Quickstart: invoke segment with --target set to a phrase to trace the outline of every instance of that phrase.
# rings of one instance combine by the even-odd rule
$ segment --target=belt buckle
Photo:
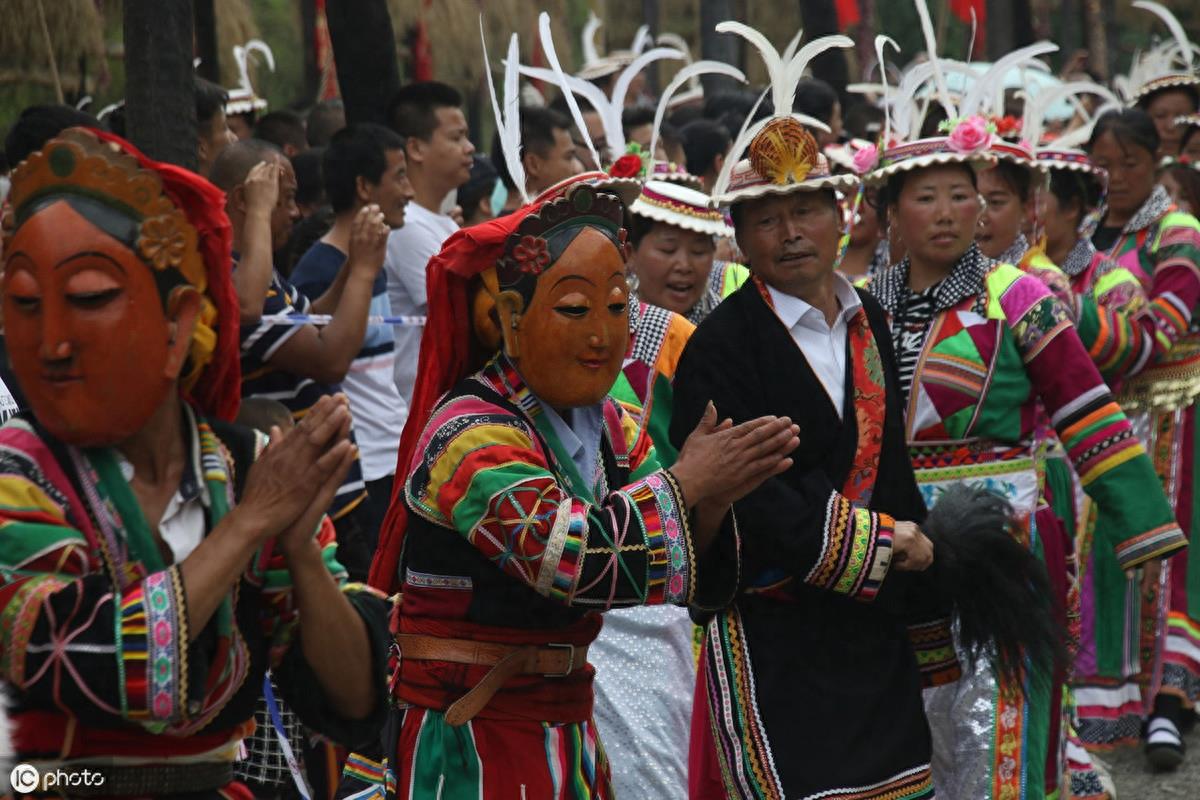
[[[575,646],[572,644],[558,643],[552,643],[541,646],[546,649],[566,649],[568,657],[565,671],[558,673],[543,673],[541,677],[554,678],[563,678],[569,676],[573,670],[573,666],[575,651]]]

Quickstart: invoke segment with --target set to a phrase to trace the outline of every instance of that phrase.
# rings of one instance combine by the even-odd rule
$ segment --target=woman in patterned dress
[[[1093,163],[1109,174],[1107,212],[1091,240],[1096,249],[1133,274],[1146,294],[1147,310],[1137,318],[1135,361],[1120,384],[1119,400],[1128,411],[1154,460],[1155,468],[1184,532],[1189,536],[1195,525],[1194,499],[1195,399],[1200,393],[1200,338],[1192,332],[1194,312],[1200,296],[1200,221],[1178,210],[1163,187],[1155,183],[1156,154],[1160,144],[1154,122],[1143,110],[1133,109],[1102,115],[1094,129],[1087,149]],[[1193,710],[1200,688],[1200,563],[1190,550],[1170,560],[1157,587],[1148,586],[1143,608],[1162,601],[1169,609],[1160,673],[1152,675],[1153,708],[1146,732],[1147,753],[1153,763],[1165,769],[1177,765],[1183,757],[1182,731],[1193,719]],[[1118,586],[1123,580],[1117,564],[1103,562],[1097,551],[1096,578]],[[1153,658],[1154,649],[1142,643],[1141,654],[1130,648],[1126,660]]]
[[[867,180],[882,187],[890,221],[907,248],[907,258],[875,277],[869,286],[890,314],[903,391],[907,396],[907,435],[919,483],[931,507],[946,484],[958,480],[984,485],[1008,497],[1019,514],[1019,537],[1045,561],[1060,602],[1065,599],[1065,554],[1061,538],[1040,536],[1034,515],[1045,503],[1038,483],[1036,424],[1044,407],[1085,488],[1104,513],[1121,520],[1120,533],[1104,543],[1127,569],[1174,552],[1185,545],[1166,502],[1126,503],[1130,497],[1155,495],[1153,468],[1080,341],[1066,307],[1042,282],[1012,265],[987,259],[974,241],[980,210],[974,170],[995,163],[987,151],[991,138],[982,119],[959,120],[950,136],[906,142],[886,150]],[[1055,700],[1047,664],[1032,665],[1022,683],[996,679],[984,663],[955,683],[927,691],[926,706],[934,736],[934,774],[939,793],[951,797],[1039,797],[1057,790],[1065,766],[1061,763],[1061,702]],[[1073,787],[1084,796],[1090,787]]]

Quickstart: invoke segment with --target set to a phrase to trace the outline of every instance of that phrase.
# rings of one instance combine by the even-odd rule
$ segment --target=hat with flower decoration
[[[1058,49],[1053,43],[1041,42],[1017,50],[996,61],[982,75],[968,74],[969,83],[961,97],[953,97],[948,90],[945,75],[948,64],[937,55],[937,45],[926,0],[914,0],[930,60],[906,74],[901,90],[890,95],[891,103],[886,106],[884,146],[875,165],[864,180],[877,185],[902,172],[944,164],[966,164],[977,170],[985,169],[1004,159],[1037,169],[1037,160],[1029,144],[1005,142],[999,135],[998,118],[1012,135],[1019,127],[999,114],[1003,106],[1004,77],[1014,68]],[[946,119],[939,127],[941,136],[919,137],[924,120],[920,106],[908,100],[931,80],[935,98],[945,112]],[[877,50],[883,45],[877,41]]]

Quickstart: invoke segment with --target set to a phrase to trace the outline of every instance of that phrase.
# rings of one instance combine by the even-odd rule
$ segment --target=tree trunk
[[[986,27],[987,53],[987,60],[993,61],[1014,50],[1014,12],[1012,0],[987,0],[986,5],[987,23]]]
[[[643,24],[649,26],[651,41],[649,47],[653,47],[660,28],[660,5],[659,0],[641,0]],[[655,62],[646,68],[646,83],[647,91],[652,95],[657,95],[659,86],[659,63]],[[680,66],[682,62],[670,62]]]
[[[303,62],[303,98],[306,105],[316,101],[320,85],[320,66],[317,62],[316,53],[315,31],[316,25],[316,5],[315,0],[300,0],[300,10],[302,42],[304,55]]]
[[[126,131],[130,140],[151,158],[172,163],[194,170],[197,165],[197,130],[194,93],[192,0],[124,0],[123,19],[126,80]]]
[[[1082,24],[1083,14],[1080,0],[1060,0],[1059,11],[1057,17],[1060,23],[1058,38],[1054,39],[1053,34],[1049,37],[1060,44],[1061,49],[1058,55],[1061,63],[1067,63],[1076,52],[1084,47],[1084,38]]]
[[[337,70],[338,83],[344,103],[347,123],[366,122],[389,124],[386,115],[388,102],[400,86],[400,79],[395,38],[386,0],[335,0],[326,4],[326,14]]]
[[[811,41],[826,35],[839,33],[839,23],[835,4],[829,0],[800,0],[801,12],[804,29],[804,41]],[[834,48],[820,55],[811,62],[813,76],[829,83],[837,92],[844,108],[847,103],[846,86],[848,82],[848,71],[845,53],[839,48]]]
[[[196,71],[200,76],[215,83],[220,83],[220,58],[215,8],[215,0],[194,0],[195,49],[200,62]]]
[[[738,46],[739,38],[732,35],[717,33],[714,27],[719,23],[734,18],[732,0],[700,0],[700,30],[701,58],[725,62],[736,66],[742,64]],[[706,96],[711,96],[717,92],[735,90],[739,85],[734,79],[722,75],[702,75],[701,80]]]
[[[866,81],[868,72],[876,62],[874,43],[876,31],[876,4],[875,0],[858,0],[858,4],[861,20],[856,29],[855,33],[858,74],[856,78],[860,81]]]

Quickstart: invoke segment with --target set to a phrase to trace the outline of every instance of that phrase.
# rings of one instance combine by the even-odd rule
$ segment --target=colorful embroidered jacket
[[[665,603],[719,606],[732,592],[737,570],[736,541],[731,531],[697,564],[679,491],[670,473],[660,468],[650,439],[613,399],[604,399],[594,471],[581,475],[541,404],[508,361],[498,356],[486,368],[463,381],[442,400],[423,432],[406,483],[406,498],[412,515],[406,536],[399,632],[517,644],[588,645],[600,630],[600,612],[612,608]],[[580,722],[591,713],[593,670],[589,667],[550,682],[540,676],[521,675],[509,681],[480,714],[479,718]],[[441,711],[485,676],[487,667],[459,668],[433,661],[402,660],[396,694],[403,702]]]
[[[1192,330],[1193,316],[1200,301],[1200,224],[1194,216],[1177,210],[1161,186],[1157,186],[1147,202],[1122,230],[1106,255],[1136,278],[1146,294],[1146,312],[1132,316],[1122,334],[1132,340],[1136,353],[1126,373],[1129,377],[1120,389],[1119,399],[1128,409],[1145,410],[1153,409],[1170,410],[1187,407],[1200,395],[1200,335]],[[1101,238],[1103,228],[1094,239]]]
[[[190,630],[180,567],[165,561],[111,449],[80,450],[57,441],[27,415],[19,415],[0,428],[0,648],[0,670],[13,691],[14,745],[20,759],[100,759],[123,757],[154,763],[174,760],[231,762],[241,738],[248,733],[268,665],[290,705],[309,725],[348,745],[371,737],[381,722],[384,703],[374,717],[356,722],[343,719],[331,705],[294,642],[298,621],[287,567],[269,542],[248,565],[238,584],[202,631]],[[207,530],[212,530],[232,505],[264,438],[246,429],[196,419],[187,411],[192,472],[200,482]],[[385,603],[372,589],[347,585],[344,592],[366,623],[380,668],[375,676],[380,697],[386,696],[383,663],[388,643]],[[325,519],[318,533],[328,570],[341,581],[345,573],[336,560],[332,525]]]
[[[610,393],[649,435],[661,463],[668,466],[674,462],[677,452],[670,441],[668,431],[673,403],[671,385],[679,358],[695,326],[677,313],[641,301],[630,307],[631,346],[622,370]]]
[[[921,462],[969,447],[982,462],[1026,458],[1037,413],[1037,401],[1042,400],[1087,492],[1104,512],[1119,520],[1122,539],[1110,542],[1126,569],[1184,547],[1183,538],[1166,503],[1146,502],[1156,496],[1157,478],[1144,450],[1083,347],[1066,309],[1039,280],[1008,264],[964,257],[938,293],[938,307],[921,347],[916,373],[907,403],[907,431],[914,458]],[[908,291],[906,261],[882,273],[870,286],[893,318],[901,316]],[[1014,500],[1019,511],[1032,512],[1037,503],[1036,483],[1022,486]],[[963,464],[954,458],[946,464],[948,473]]]

